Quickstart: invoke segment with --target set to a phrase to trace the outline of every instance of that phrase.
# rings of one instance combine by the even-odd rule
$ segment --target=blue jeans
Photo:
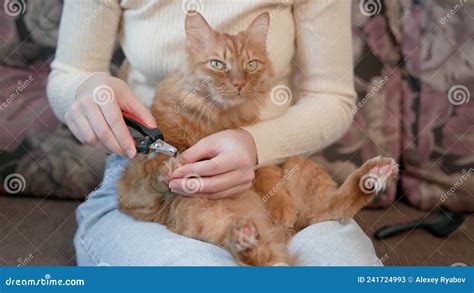
[[[129,161],[114,154],[108,157],[103,181],[97,190],[91,193],[87,200],[78,207],[76,214],[79,227],[74,240],[78,265],[149,266],[236,266],[233,257],[225,250],[217,246],[170,232],[165,226],[155,223],[138,221],[119,211],[116,188],[118,179]],[[381,265],[376,256],[371,241],[354,221],[343,224],[332,221],[315,224],[297,233],[289,244],[290,255],[297,255],[297,265],[307,266],[368,265]]]

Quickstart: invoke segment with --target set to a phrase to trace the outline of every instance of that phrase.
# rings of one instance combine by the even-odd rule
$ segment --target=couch
[[[356,87],[359,98],[354,110],[354,123],[346,135],[332,146],[313,156],[314,160],[326,166],[335,180],[340,182],[364,161],[377,155],[393,156],[402,167],[398,183],[391,185],[382,196],[356,215],[356,220],[370,237],[380,227],[423,217],[437,206],[444,205],[465,215],[466,222],[448,238],[437,238],[422,230],[416,230],[385,240],[374,240],[376,250],[384,265],[474,265],[474,219],[471,214],[474,210],[474,180],[471,175],[474,169],[474,103],[469,99],[474,90],[474,39],[474,4],[460,1],[385,0],[357,0],[353,3],[353,50]],[[100,182],[106,154],[80,144],[54,116],[47,102],[45,91],[50,62],[54,56],[61,13],[62,0],[20,2],[16,9],[0,11],[0,145],[0,175],[3,187],[0,191],[0,265],[76,265],[72,240],[76,227],[74,210]],[[115,72],[125,57],[118,46],[110,70]]]

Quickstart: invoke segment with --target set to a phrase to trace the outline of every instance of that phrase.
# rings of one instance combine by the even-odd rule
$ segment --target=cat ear
[[[257,16],[253,22],[249,25],[246,31],[248,35],[249,39],[255,42],[262,43],[263,46],[265,46],[266,42],[267,35],[269,28],[270,21],[270,17],[268,12],[264,12]]]
[[[189,11],[186,16],[185,23],[186,40],[188,48],[204,48],[204,45],[210,41],[214,37],[214,32],[207,22],[201,14],[195,11]]]

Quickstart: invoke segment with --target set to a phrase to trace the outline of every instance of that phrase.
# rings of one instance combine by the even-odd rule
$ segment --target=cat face
[[[231,35],[214,31],[199,13],[193,13],[187,15],[185,23],[189,74],[200,84],[206,83],[206,87],[200,94],[201,98],[211,101],[222,108],[228,109],[242,104],[250,100],[259,100],[263,99],[268,90],[271,77],[273,73],[271,63],[266,52],[266,41],[269,25],[269,13],[261,13],[249,26],[245,31],[240,32],[236,35]]]

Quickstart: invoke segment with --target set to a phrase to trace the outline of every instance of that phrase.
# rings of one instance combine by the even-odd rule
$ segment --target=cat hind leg
[[[338,199],[333,207],[335,209],[339,212],[337,219],[343,222],[347,221],[352,218],[356,213],[370,202],[375,197],[381,194],[392,180],[397,177],[399,170],[398,164],[391,158],[378,156],[367,161],[350,175],[335,193],[334,198]]]
[[[267,239],[270,231],[269,230],[261,231],[265,233],[259,233],[259,228],[250,220],[241,220],[233,224],[229,229],[226,245],[239,262],[241,265],[260,266],[267,266],[288,265],[287,254],[287,249],[285,243],[279,239]]]

